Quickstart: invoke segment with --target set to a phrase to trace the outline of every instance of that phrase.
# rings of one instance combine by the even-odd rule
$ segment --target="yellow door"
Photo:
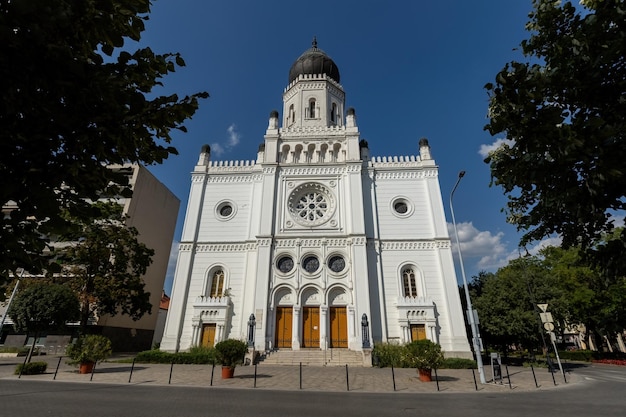
[[[410,325],[411,333],[411,340],[413,341],[426,339],[426,335],[425,326],[424,324],[412,324]]]
[[[331,307],[329,312],[330,314],[330,348],[348,348],[347,331],[347,320],[346,307]]]
[[[276,314],[276,321],[275,344],[275,348],[291,348],[292,338],[292,307],[277,307]]]
[[[303,307],[303,327],[302,348],[320,348],[319,327],[319,307]]]
[[[213,347],[215,340],[216,324],[203,324],[202,331],[201,347]]]

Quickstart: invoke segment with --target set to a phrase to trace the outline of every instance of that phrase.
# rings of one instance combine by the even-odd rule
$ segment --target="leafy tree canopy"
[[[551,0],[534,0],[527,29],[532,35],[520,45],[527,62],[509,62],[496,76],[495,82],[485,86],[489,94],[489,122],[485,127],[492,135],[505,134],[510,141],[492,153],[485,161],[490,164],[493,183],[502,187],[508,198],[507,210],[510,221],[526,232],[521,241],[521,246],[555,233],[562,235],[564,247],[580,245],[584,249],[591,247],[603,234],[613,230],[613,213],[622,214],[626,206],[626,123],[626,6],[624,0],[581,1],[582,7]],[[622,234],[606,254],[614,259],[626,253],[626,235]]]
[[[161,86],[163,77],[186,64],[178,53],[157,54],[147,47],[131,52],[123,49],[129,40],[139,40],[150,11],[150,0],[12,0],[0,2],[0,151],[0,203],[4,207],[0,235],[0,286],[21,267],[35,274],[55,266],[45,255],[49,238],[65,230],[73,218],[84,219],[97,216],[84,199],[98,200],[102,193],[110,195],[128,195],[127,180],[105,167],[110,164],[139,163],[147,165],[161,163],[177,150],[170,145],[172,130],[186,131],[183,123],[196,112],[199,99],[209,97],[203,92],[180,98],[175,94],[158,96],[154,88]]]
[[[93,314],[99,315],[106,314],[114,315],[119,313],[127,315],[136,320],[151,310],[152,306],[149,300],[150,293],[145,291],[143,277],[152,261],[154,251],[138,240],[138,231],[134,228],[126,225],[121,206],[114,202],[109,203],[99,202],[100,211],[108,215],[95,221],[85,222],[81,229],[61,237],[68,245],[59,247],[57,251],[62,270],[61,279],[67,280],[68,285],[79,295],[81,306],[81,315],[80,320],[83,333]]]
[[[29,285],[18,292],[9,309],[8,315],[13,321],[18,331],[28,331],[37,332],[56,327],[62,327],[66,322],[79,320],[79,302],[76,293],[67,286],[40,281]]]

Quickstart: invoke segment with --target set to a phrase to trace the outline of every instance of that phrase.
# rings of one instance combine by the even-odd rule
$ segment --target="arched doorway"
[[[335,288],[330,291],[329,296],[329,348],[348,348],[348,331],[347,308],[347,296],[345,290],[342,288]]]
[[[320,348],[320,298],[318,290],[314,288],[308,288],[303,291],[302,296],[302,329],[301,348]]]
[[[276,308],[276,320],[274,344],[275,348],[292,348],[293,310],[293,301],[290,289],[283,288],[276,292],[275,298],[277,307]]]

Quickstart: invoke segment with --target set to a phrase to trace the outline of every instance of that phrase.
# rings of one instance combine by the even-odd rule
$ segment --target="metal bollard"
[[[394,392],[396,391],[395,374],[394,368],[392,364],[391,367],[392,375],[393,387]]]
[[[63,357],[61,357],[63,356],[59,357],[59,361],[58,361],[56,369],[54,375],[53,380],[55,380],[58,372],[58,370],[60,366],[61,361]]]
[[[347,391],[351,390],[349,388],[349,377],[348,368],[348,364],[346,364],[346,379]]]
[[[539,385],[538,385],[534,369],[532,365],[532,362],[530,365],[534,380],[536,387],[537,388],[539,388]]]
[[[438,376],[437,372],[437,368],[434,368],[435,377],[436,381],[437,391],[439,392],[440,390]]]
[[[129,377],[128,383],[131,383],[132,375],[134,370],[135,362],[136,358],[134,358],[132,363]]]
[[[173,372],[174,362],[172,361],[170,369],[168,384],[171,384],[172,374]]]

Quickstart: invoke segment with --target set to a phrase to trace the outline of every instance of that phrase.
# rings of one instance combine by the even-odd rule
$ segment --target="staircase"
[[[343,366],[347,365],[355,367],[363,367],[363,355],[361,352],[344,349],[329,349],[325,351],[317,349],[303,349],[299,350],[281,349],[268,352],[261,356],[258,363],[262,365],[298,365],[300,364],[308,366]]]

